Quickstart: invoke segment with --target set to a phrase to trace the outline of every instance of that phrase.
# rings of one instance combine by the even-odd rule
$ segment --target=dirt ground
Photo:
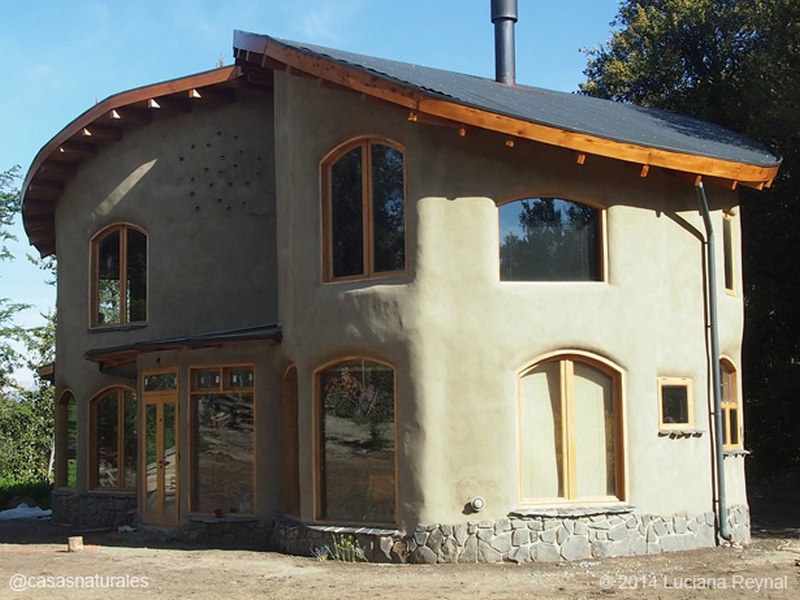
[[[81,532],[87,545],[82,552],[66,553],[66,537],[77,532],[42,521],[0,521],[0,598],[134,598],[141,597],[210,599],[215,598],[337,599],[397,597],[427,599],[613,598],[618,599],[641,598],[679,600],[694,598],[753,598],[800,599],[800,498],[794,497],[752,500],[753,544],[740,548],[725,547],[630,558],[599,559],[557,564],[405,565],[353,564],[282,555],[274,553],[177,547],[168,541],[140,533]]]

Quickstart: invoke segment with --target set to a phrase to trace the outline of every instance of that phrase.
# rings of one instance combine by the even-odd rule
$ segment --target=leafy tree
[[[800,475],[800,357],[800,227],[800,118],[800,2],[790,0],[621,0],[611,39],[602,47],[588,51],[587,80],[580,88],[586,94],[693,114],[757,138],[779,151],[784,158],[782,169],[772,188],[759,193],[745,188],[741,191],[743,234],[746,322],[744,348],[744,383],[748,445],[754,452],[751,472],[763,478]]]

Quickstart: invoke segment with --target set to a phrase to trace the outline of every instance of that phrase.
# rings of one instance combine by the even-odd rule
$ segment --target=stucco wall
[[[152,111],[153,123],[125,130],[123,138],[100,147],[96,156],[84,160],[56,206],[58,276],[58,321],[56,385],[59,392],[70,388],[78,401],[78,491],[87,489],[89,400],[104,387],[115,385],[137,386],[137,381],[100,374],[97,365],[84,359],[86,350],[112,347],[138,341],[202,333],[277,321],[273,131],[271,94],[239,87],[236,102],[205,105],[198,99],[187,113],[164,108]],[[107,225],[120,222],[137,225],[148,233],[148,323],[130,330],[89,328],[90,276],[90,238]]]
[[[452,129],[408,122],[406,111],[280,73],[276,75],[276,151],[280,313],[285,335],[282,350],[286,361],[298,364],[300,402],[302,518],[313,519],[314,461],[313,372],[329,361],[356,355],[390,361],[396,368],[397,457],[400,525],[409,531],[420,523],[464,521],[463,506],[476,493],[487,498],[486,518],[501,518],[518,505],[516,376],[539,357],[561,350],[581,350],[618,364],[623,384],[623,418],[627,480],[626,500],[644,514],[700,514],[712,509],[712,472],[707,396],[708,383],[703,290],[703,232],[693,185],[655,169],[641,179],[638,166],[592,157],[581,167],[570,152],[522,142],[508,149],[502,136],[472,130],[462,139]],[[321,284],[319,161],[337,145],[362,134],[389,138],[405,146],[407,177],[407,275],[390,280]],[[498,275],[498,221],[496,203],[534,195],[555,195],[591,203],[606,208],[608,264],[605,283],[500,283]],[[702,435],[677,439],[658,436],[657,377],[686,376],[693,379],[695,425]],[[742,312],[741,297],[720,294],[721,351],[739,365]],[[736,204],[736,194],[713,187],[708,189],[719,228],[721,211]],[[742,478],[733,476],[729,496],[744,503]]]

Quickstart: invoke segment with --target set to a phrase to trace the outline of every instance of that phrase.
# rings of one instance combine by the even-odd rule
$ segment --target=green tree
[[[770,145],[785,157],[781,171],[772,188],[759,193],[745,188],[741,192],[742,208],[746,320],[744,350],[744,383],[747,445],[754,451],[751,473],[766,479],[775,476],[796,477],[800,475],[800,355],[800,229],[800,106],[800,1],[791,0],[621,0],[611,39],[600,48],[588,51],[587,80],[580,88],[586,94],[692,114],[747,134]]]

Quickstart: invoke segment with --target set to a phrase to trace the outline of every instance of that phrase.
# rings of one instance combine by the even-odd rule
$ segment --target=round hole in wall
[[[233,183],[232,181],[228,181],[228,187],[233,187]]]
[[[223,200],[222,197],[218,197],[217,200],[217,202],[221,204]]]
[[[214,187],[214,183],[213,182],[209,182],[208,186],[209,188],[213,188]]]
[[[200,211],[200,206],[198,205],[195,206],[195,211],[198,212]]]
[[[219,156],[220,160],[225,160],[225,155],[223,154]]]
[[[209,168],[208,167],[204,167],[203,170],[206,174],[207,173],[209,172]]]
[[[221,130],[218,130],[216,133],[217,137],[221,137],[223,134]]]
[[[196,178],[195,177],[191,177],[190,180],[190,182],[194,183],[196,180]]]
[[[257,161],[261,161],[262,159],[261,155],[257,155],[256,158]]]
[[[206,143],[206,148],[211,148],[211,143]]]
[[[184,161],[184,157],[183,156],[179,156],[179,161],[182,162]]]
[[[238,168],[238,163],[233,163],[233,168]]]
[[[190,149],[195,149],[196,147],[196,146],[193,142],[190,146]]]
[[[195,192],[193,190],[189,192],[190,197],[194,197],[195,196]]]
[[[229,211],[233,210],[232,209],[232,207],[231,206],[227,206],[226,210]]]
[[[234,140],[238,140],[239,138],[238,134],[234,135],[233,138]]]

